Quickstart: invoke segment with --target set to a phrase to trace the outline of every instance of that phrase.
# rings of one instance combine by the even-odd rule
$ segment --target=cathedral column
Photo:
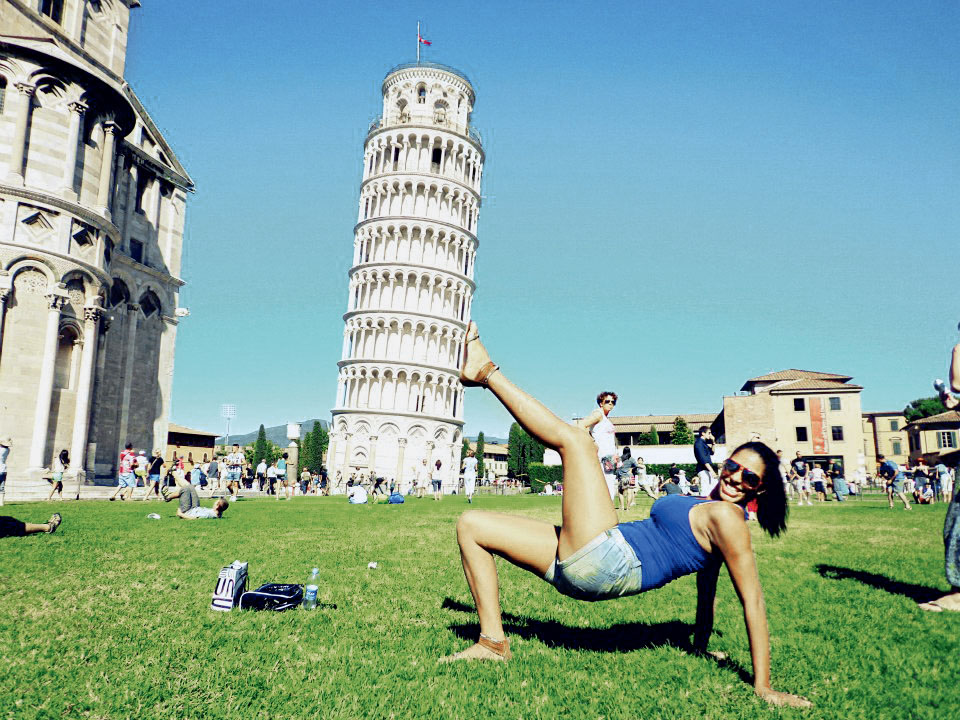
[[[128,442],[127,433],[129,418],[130,402],[134,365],[138,317],[140,306],[135,303],[128,303],[127,308],[127,333],[122,391],[120,403],[120,419],[118,437],[119,444],[116,454],[118,455],[120,451]]]
[[[0,275],[0,355],[2,355],[4,322],[5,318],[6,304],[12,292],[12,279],[7,275]]]
[[[103,130],[103,144],[101,165],[96,206],[97,211],[108,219],[110,218],[109,201],[114,162],[114,152],[116,135],[119,131],[116,123],[111,120],[107,120],[102,124]]]
[[[33,428],[29,458],[29,468],[43,468],[49,421],[57,351],[61,308],[66,304],[67,296],[64,290],[58,288],[48,293],[48,310],[44,341],[44,348],[38,385]]]
[[[329,436],[325,465],[328,473],[328,492],[335,480],[336,449],[338,434],[332,431]]]
[[[378,437],[377,435],[369,435],[369,442],[368,467],[372,480],[376,475],[376,453]]]
[[[86,466],[85,453],[89,428],[90,402],[99,331],[99,320],[104,310],[97,304],[84,306],[84,329],[78,388],[77,392],[70,454],[72,466],[77,472],[77,492],[79,496],[79,487],[83,479],[83,471]]]
[[[70,120],[67,143],[63,182],[63,190],[67,199],[75,200],[77,196],[74,185],[81,122],[88,106],[81,102],[71,102],[68,106],[70,113]]]
[[[404,474],[404,460],[405,450],[408,441],[407,438],[398,438],[398,456],[395,476],[396,488],[398,492],[401,492],[400,486],[403,482]]]
[[[11,157],[8,173],[8,180],[13,183],[24,184],[26,153],[27,155],[26,138],[27,126],[32,106],[32,99],[37,87],[23,83],[16,83],[15,87],[18,92],[18,101],[15,113],[14,133],[10,151]]]
[[[352,451],[352,442],[353,434],[349,432],[344,433],[345,441],[345,449],[343,462],[340,469],[341,476],[341,480],[344,484],[348,479],[349,474],[350,458]]]
[[[130,231],[132,224],[132,219],[135,211],[137,190],[140,170],[132,156],[128,158],[129,166],[129,173],[127,177],[127,195],[124,222],[122,229],[123,245],[123,250],[129,254],[130,240]]]

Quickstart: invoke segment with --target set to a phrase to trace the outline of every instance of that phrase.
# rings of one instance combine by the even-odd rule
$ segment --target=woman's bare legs
[[[502,372],[496,371],[488,379],[487,386],[525,429],[542,443],[559,451],[563,466],[562,526],[559,530],[549,523],[488,512],[470,511],[461,516],[457,530],[465,576],[476,604],[482,634],[496,641],[504,640],[499,599],[499,588],[494,555],[499,555],[514,564],[543,577],[555,558],[563,560],[601,533],[617,525],[617,517],[601,472],[593,440],[585,430],[568,425],[536,400],[508,380]],[[468,382],[477,377],[490,358],[478,339],[467,343],[461,377]],[[447,659],[498,659],[496,654],[478,644]],[[476,335],[476,326],[472,322],[467,336]]]

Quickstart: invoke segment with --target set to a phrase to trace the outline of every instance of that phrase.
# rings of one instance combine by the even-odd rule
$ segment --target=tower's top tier
[[[456,69],[436,63],[422,62],[398,65],[388,72],[382,84],[383,102],[382,119],[371,129],[392,128],[403,126],[440,127],[466,136],[476,135],[470,132],[470,120],[475,100],[475,92],[468,78]]]

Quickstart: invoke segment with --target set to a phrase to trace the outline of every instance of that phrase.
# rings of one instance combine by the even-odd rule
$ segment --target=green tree
[[[312,464],[310,468],[312,472],[319,472],[323,465],[323,457],[329,444],[329,435],[327,429],[318,422],[315,422],[311,435],[312,451]]]
[[[671,444],[676,445],[686,445],[694,443],[694,436],[683,417],[677,416],[674,422],[673,430],[671,434]]]
[[[908,422],[946,412],[947,409],[939,397],[932,397],[920,398],[910,402],[904,409],[904,416]]]
[[[529,474],[529,467],[531,463],[542,463],[544,451],[544,446],[525,432],[517,423],[512,423],[510,430],[508,444],[508,470],[513,477],[525,480]]]
[[[478,432],[476,448],[476,457],[478,461],[477,470],[478,477],[481,478],[485,477],[485,470],[483,457],[485,449],[485,437],[483,432]]]
[[[659,436],[655,427],[651,424],[649,432],[641,434],[638,439],[638,445],[659,445]]]
[[[312,469],[315,463],[313,455],[314,451],[313,438],[313,431],[307,431],[299,444],[298,463],[297,473],[298,477],[304,468],[313,471]]]
[[[258,435],[253,445],[253,456],[251,461],[254,467],[259,464],[261,460],[266,458],[270,448],[270,444],[266,437],[265,429],[263,423],[259,427]]]

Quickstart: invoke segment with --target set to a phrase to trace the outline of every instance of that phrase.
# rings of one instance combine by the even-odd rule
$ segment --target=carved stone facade
[[[428,62],[394,67],[383,81],[383,115],[371,127],[364,146],[364,173],[361,186],[342,353],[327,462],[335,478],[338,471],[342,482],[355,472],[410,482],[425,458],[431,468],[440,459],[442,480],[449,488],[459,475],[463,420],[463,389],[457,378],[475,285],[473,280],[484,153],[478,133],[469,124],[476,95],[468,79],[457,70]]]
[[[64,0],[56,3],[21,0],[0,0],[0,243],[0,435],[14,440],[8,462],[7,499],[28,499],[47,494],[42,472],[62,448],[70,451],[71,463],[66,478],[67,497],[82,492],[83,485],[115,483],[118,452],[127,441],[148,451],[163,446],[169,413],[186,196],[194,186],[123,76],[130,9],[140,6],[136,0]]]

